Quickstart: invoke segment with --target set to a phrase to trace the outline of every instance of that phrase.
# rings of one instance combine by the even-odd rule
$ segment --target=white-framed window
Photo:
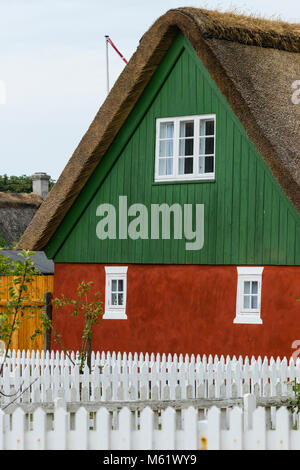
[[[263,267],[237,267],[238,277],[236,307],[236,316],[233,323],[262,324],[261,313],[261,301],[262,279]]]
[[[212,114],[210,115],[187,116],[168,118],[161,118],[156,120],[156,145],[155,168],[155,182],[179,181],[194,180],[213,180],[215,176],[215,147],[216,125],[216,115]]]
[[[128,266],[111,266],[109,267],[105,267],[106,277],[105,300],[105,312],[102,319],[127,319],[126,310],[127,284],[127,274]]]

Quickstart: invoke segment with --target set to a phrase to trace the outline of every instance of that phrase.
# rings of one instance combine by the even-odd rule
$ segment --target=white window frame
[[[110,266],[105,268],[106,277],[105,288],[105,312],[102,318],[105,319],[127,319],[126,310],[127,288],[127,274],[128,266]],[[111,286],[113,280],[123,280],[123,305],[111,305],[111,293],[112,295]]]
[[[154,182],[164,182],[198,180],[215,180],[216,150],[216,114],[205,114],[203,115],[198,115],[162,118],[156,119],[156,138],[155,161],[155,175]],[[214,154],[209,156],[213,156],[214,160],[214,171],[210,173],[205,173],[201,174],[198,172],[199,152],[198,153],[200,138],[200,120],[214,120],[214,135],[209,137],[214,137]],[[179,136],[180,122],[182,121],[194,121],[194,154],[189,157],[193,157],[193,173],[191,174],[182,175],[178,173],[179,161]],[[174,122],[173,151],[173,175],[159,175],[159,160],[160,128],[160,124],[166,122]]]
[[[236,316],[233,323],[254,324],[262,324],[261,313],[261,302],[262,280],[263,267],[251,267],[237,267],[238,275],[237,291],[236,304]],[[244,308],[244,281],[254,281],[258,282],[258,304],[256,309],[249,308],[249,309]]]

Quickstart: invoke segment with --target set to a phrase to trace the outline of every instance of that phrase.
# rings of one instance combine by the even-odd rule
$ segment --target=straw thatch
[[[287,23],[192,8],[172,9],[157,20],[141,40],[138,48],[116,83],[73,155],[51,193],[34,218],[21,240],[19,246],[36,250],[44,248],[54,233],[90,176],[102,158],[139,98],[178,32],[182,31],[190,42],[243,125],[249,137],[253,142],[295,207],[300,212],[300,141],[299,137],[300,107],[292,103],[292,83],[300,78],[300,26]]]
[[[34,193],[29,194],[23,193],[8,193],[0,192],[0,234],[5,239],[7,244],[9,245],[18,241],[21,237],[30,223],[36,212],[42,203],[42,199]]]

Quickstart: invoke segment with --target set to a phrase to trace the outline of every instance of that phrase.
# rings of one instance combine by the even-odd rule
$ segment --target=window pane
[[[178,170],[179,174],[183,175],[184,174],[192,174],[193,172],[193,158],[180,158],[179,161],[179,168]]]
[[[117,305],[117,295],[116,293],[112,293],[111,298],[111,304],[113,305]]]
[[[207,138],[202,137],[200,140],[199,151],[200,155],[214,155],[214,137]]]
[[[204,157],[200,157],[199,160],[199,173],[202,174],[204,173]]]
[[[166,175],[166,159],[159,159],[159,175]]]
[[[112,291],[115,292],[117,291],[117,280],[112,280]]]
[[[185,174],[192,174],[193,172],[193,158],[186,158],[185,160],[185,164],[184,168]]]
[[[210,155],[214,154],[214,137],[210,138],[206,138],[205,141],[205,153],[206,155]]]
[[[244,298],[244,307],[245,309],[249,309],[250,307],[250,296],[245,295]]]
[[[206,123],[206,135],[214,135],[214,120],[207,120]]]
[[[168,140],[164,141],[160,141],[159,150],[159,156],[162,157],[168,157],[173,156],[173,140]]]
[[[200,123],[200,136],[210,136],[214,135],[214,120],[201,120]]]
[[[123,305],[123,294],[121,293],[122,294],[118,294],[118,305]]]
[[[258,307],[258,297],[256,296],[252,296],[251,301],[251,308],[253,309],[257,309]]]
[[[123,280],[118,280],[118,291],[121,292],[123,291]]]
[[[205,160],[205,173],[210,173],[214,172],[214,157],[206,157]]]
[[[257,294],[258,292],[258,283],[257,281],[253,281],[252,284],[252,294]]]
[[[199,151],[200,155],[204,155],[205,153],[205,143],[206,139],[204,138],[200,138],[200,140]]]
[[[173,173],[173,159],[167,159],[166,162],[166,174],[168,175],[172,175]]]
[[[251,293],[250,290],[250,283],[251,285],[250,281],[245,281],[244,284],[244,292],[245,294],[249,294]]]
[[[184,160],[186,159],[182,158],[179,158],[179,160],[178,173],[181,175],[185,174],[184,173]]]
[[[194,122],[180,122],[180,137],[193,137],[194,135]]]
[[[205,120],[201,120],[200,123],[200,136],[205,136],[206,134],[206,122]]]
[[[194,140],[192,139],[181,139],[179,143],[179,155],[184,156],[194,155],[193,154],[194,144]]]
[[[171,158],[167,158],[169,159],[161,158],[163,159],[159,159],[159,175],[161,176],[172,175],[173,173],[173,159]]]
[[[170,122],[168,123],[161,123],[160,126],[160,138],[173,138],[174,132],[174,123]]]

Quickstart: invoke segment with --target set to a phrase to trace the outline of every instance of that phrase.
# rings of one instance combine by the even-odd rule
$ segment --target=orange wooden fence
[[[31,299],[28,308],[28,312],[25,311],[23,318],[20,318],[22,322],[18,330],[15,331],[12,340],[12,349],[41,350],[44,348],[44,339],[42,335],[38,335],[33,341],[29,338],[37,328],[41,328],[39,317],[39,311],[43,308],[44,302],[44,293],[49,292],[53,293],[54,278],[52,275],[44,276],[35,276],[34,281],[28,287],[28,291],[25,296]],[[5,313],[6,307],[5,309],[6,302],[9,298],[8,290],[14,277],[12,276],[0,276],[0,313]],[[29,309],[31,306],[37,307],[31,313]]]

